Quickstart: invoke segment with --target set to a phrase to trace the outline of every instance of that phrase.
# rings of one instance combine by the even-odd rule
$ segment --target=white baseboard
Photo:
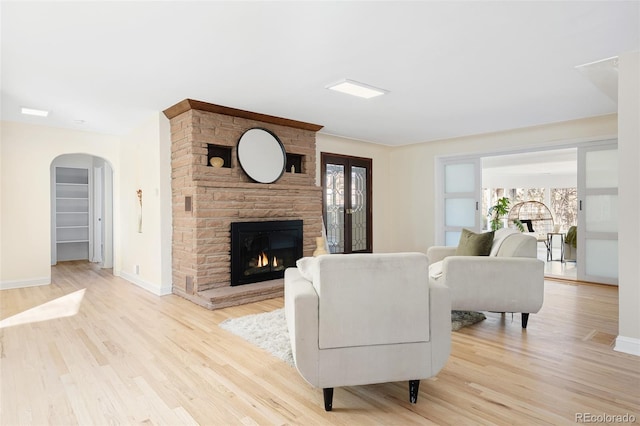
[[[618,336],[616,339],[614,349],[616,351],[638,356],[640,356],[640,339],[627,337],[623,336]]]
[[[30,287],[47,285],[51,284],[51,276],[47,277],[25,280],[21,280],[5,281],[0,282],[0,290],[11,289],[23,288]]]
[[[158,288],[158,286],[152,283],[142,280],[139,276],[122,271],[118,271],[117,274],[114,270],[114,275],[117,275],[130,282],[158,296],[162,296],[172,294],[172,287],[170,286],[167,288],[166,286]]]

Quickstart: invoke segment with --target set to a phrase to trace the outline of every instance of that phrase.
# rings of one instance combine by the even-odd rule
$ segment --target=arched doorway
[[[53,160],[50,167],[51,171],[51,264],[55,265],[58,261],[81,260],[97,263],[103,268],[111,268],[113,264],[113,174],[111,165],[103,158],[87,154],[62,154]]]

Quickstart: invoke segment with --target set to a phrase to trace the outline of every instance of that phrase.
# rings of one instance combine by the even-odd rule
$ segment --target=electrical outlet
[[[140,274],[140,265],[135,265],[135,274],[138,275]]]

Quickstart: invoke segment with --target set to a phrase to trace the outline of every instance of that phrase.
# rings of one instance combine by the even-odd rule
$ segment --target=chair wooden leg
[[[522,328],[525,329],[527,328],[527,325],[529,317],[529,313],[523,313],[521,314],[522,318]]]
[[[418,395],[420,380],[410,380],[409,383],[410,403],[416,403]]]
[[[332,411],[333,388],[323,388],[323,392],[325,409],[327,411]]]

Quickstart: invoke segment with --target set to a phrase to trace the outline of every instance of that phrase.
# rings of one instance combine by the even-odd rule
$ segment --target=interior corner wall
[[[171,292],[173,284],[172,279],[172,242],[173,224],[172,220],[171,157],[171,137],[170,122],[164,113],[158,112],[159,138],[159,156],[158,160],[160,169],[159,174],[160,212],[160,232],[161,238],[160,257],[160,285],[162,293]]]
[[[391,170],[389,166],[389,158],[392,148],[385,146],[325,134],[316,133],[316,185],[321,186],[320,174],[321,170],[321,152],[331,153],[372,159],[372,176],[373,202],[372,207],[373,237],[373,251],[378,253],[387,252],[392,252],[391,237],[397,225],[391,221],[396,207],[390,202],[391,193],[394,189],[390,184]]]
[[[2,233],[0,254],[0,289],[49,284],[51,279],[51,182],[50,167],[53,160],[60,155],[80,153],[101,157],[110,162],[115,171],[119,166],[118,149],[119,142],[118,137],[87,132],[11,122],[2,122],[0,132],[2,143],[0,150],[1,173],[0,204],[0,226]]]
[[[619,77],[618,94],[618,122],[619,130],[618,143],[619,165],[619,223],[624,226],[619,234],[619,335],[616,341],[616,350],[640,355],[640,265],[638,261],[640,257],[640,224],[637,219],[640,208],[640,173],[638,167],[640,163],[640,51],[620,54],[618,64]]]
[[[157,295],[171,294],[171,263],[170,256],[171,238],[170,149],[168,140],[170,136],[167,119],[158,113],[128,135],[122,137],[120,148],[120,165],[119,231],[118,238],[119,256],[115,259],[114,273],[143,288]],[[137,196],[137,190],[142,190],[142,207]],[[138,228],[141,215],[141,229]]]
[[[534,148],[551,148],[573,143],[609,139],[617,135],[617,116],[612,114],[585,119],[499,132],[417,144],[400,147],[391,151],[389,166],[391,171],[389,187],[393,189],[387,202],[394,207],[394,212],[398,212],[391,220],[394,225],[394,232],[390,235],[392,251],[414,251],[425,252],[435,242],[436,188],[435,165],[439,157],[474,155],[489,153],[504,153],[515,150],[524,150]]]

